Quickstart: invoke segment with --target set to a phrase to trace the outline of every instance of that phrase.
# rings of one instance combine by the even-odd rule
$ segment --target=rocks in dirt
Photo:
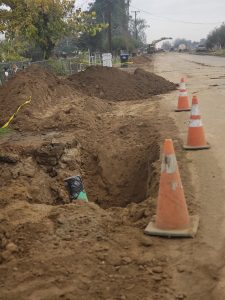
[[[145,208],[141,209],[136,209],[136,207],[134,207],[132,211],[131,209],[130,215],[131,215],[134,222],[136,222],[143,218],[145,215]]]
[[[163,273],[163,268],[161,266],[157,266],[157,267],[152,268],[152,272],[155,273],[159,274]]]
[[[57,165],[60,158],[63,155],[65,146],[64,144],[60,143],[50,144],[52,143],[46,143],[41,146],[41,148],[34,151],[34,154],[38,163],[41,165],[55,166]]]
[[[160,275],[156,275],[152,276],[152,278],[155,282],[159,282],[163,280],[162,276]]]
[[[14,257],[13,255],[19,251],[18,247],[15,243],[11,242],[8,242],[5,237],[1,237],[0,240],[0,248],[4,248],[0,255],[0,263],[2,263],[4,261],[9,261]]]
[[[152,242],[151,238],[143,238],[141,241],[141,245],[145,247],[152,247],[153,245],[153,240]]]
[[[64,235],[62,238],[62,240],[69,241],[73,240],[72,239],[72,236],[70,235]]]
[[[122,260],[122,264],[130,264],[132,261],[133,260],[129,257],[123,257]]]
[[[12,259],[13,257],[12,252],[11,252],[7,250],[6,250],[2,252],[1,255],[1,259],[4,261],[8,261]]]
[[[13,253],[18,252],[18,248],[17,245],[12,242],[8,243],[6,246],[6,250],[10,252],[11,253]]]
[[[186,266],[180,265],[178,267],[177,265],[177,270],[180,274],[181,273],[185,272],[186,268],[184,267]]]
[[[21,141],[21,146],[14,147],[16,152],[17,150],[19,159],[18,159],[17,163],[8,165],[0,164],[0,172],[4,171],[3,175],[0,179],[0,184],[4,184],[5,190],[2,190],[0,198],[12,202],[14,194],[21,195],[22,199],[26,199],[29,203],[38,203],[61,204],[69,203],[70,201],[67,191],[64,185],[64,179],[73,175],[81,174],[80,166],[81,164],[81,159],[80,146],[76,139],[70,137],[67,139],[61,139],[52,138],[41,141],[37,144],[33,145],[28,141],[29,145],[26,149],[23,145],[24,141]],[[7,150],[8,146],[2,149],[3,152]],[[15,183],[17,187],[15,190]]]
[[[63,154],[61,158],[61,161],[64,163],[68,164],[72,164],[76,161],[77,163],[81,163],[81,156],[80,149],[78,148],[74,148],[70,149],[65,149]]]
[[[19,160],[19,156],[15,154],[0,154],[0,163],[16,164]]]

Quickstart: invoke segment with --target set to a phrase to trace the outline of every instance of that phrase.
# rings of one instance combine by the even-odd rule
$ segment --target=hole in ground
[[[124,207],[130,203],[138,203],[146,199],[150,195],[155,197],[158,187],[158,169],[154,162],[159,160],[160,151],[158,143],[158,134],[152,125],[147,125],[143,122],[137,124],[135,119],[134,125],[130,124],[126,126],[120,124],[108,138],[106,137],[98,143],[91,143],[86,139],[82,148],[76,140],[71,139],[71,135],[63,136],[53,143],[52,139],[46,137],[46,141],[38,140],[28,147],[24,148],[30,141],[31,137],[27,136],[27,140],[23,140],[23,147],[21,147],[20,142],[12,147],[7,145],[2,151],[8,154],[7,158],[11,161],[0,163],[0,170],[4,175],[1,180],[5,185],[0,194],[0,199],[7,199],[7,201],[2,201],[0,205],[5,206],[13,201],[24,200],[30,203],[43,203],[51,205],[58,205],[69,203],[69,199],[67,191],[64,185],[64,179],[70,175],[84,174],[83,179],[89,200],[95,202],[103,208],[116,207]]]
[[[85,152],[83,154],[84,167],[87,175],[84,179],[86,189],[90,199],[105,209],[112,207],[124,207],[131,203],[138,203],[145,200],[149,196],[156,196],[158,188],[158,171],[156,165],[160,155],[160,148],[157,141],[157,136],[153,136],[148,144],[146,139],[142,144],[132,142],[134,143],[128,144],[120,141],[119,146],[112,144],[106,148],[103,146],[98,149],[98,153],[95,155]]]

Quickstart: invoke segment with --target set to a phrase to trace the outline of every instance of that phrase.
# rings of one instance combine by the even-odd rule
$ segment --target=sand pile
[[[137,69],[134,74],[130,74],[126,72],[116,68],[111,68],[99,66],[91,66],[86,71],[75,74],[69,77],[68,80],[73,87],[87,95],[91,96],[95,96],[103,99],[119,101],[124,100],[131,100],[146,99],[154,95],[165,93],[176,89],[176,85],[153,73],[150,73],[140,69]]]

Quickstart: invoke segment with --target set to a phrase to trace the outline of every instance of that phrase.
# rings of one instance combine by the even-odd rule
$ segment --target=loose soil
[[[72,86],[86,94],[90,96],[95,96],[104,99],[117,101],[128,100],[137,100],[146,99],[153,95],[156,95],[168,92],[176,89],[176,85],[153,73],[150,73],[138,68],[135,70],[134,75],[116,68],[112,68],[97,66],[93,67],[89,67],[86,71],[73,75],[68,78]]]
[[[88,72],[97,72],[99,85],[102,77],[103,86],[113,86],[117,78],[112,76],[114,69],[92,68],[69,79],[60,79],[37,66],[20,73],[0,89],[0,104],[2,124],[23,100],[32,95],[32,103],[22,109],[11,124],[13,130],[7,135],[1,137],[0,168],[2,175],[0,179],[1,188],[0,193],[0,300],[47,299],[105,299],[135,299],[182,299],[171,287],[170,259],[167,254],[165,241],[144,236],[143,231],[155,212],[160,166],[160,146],[167,135],[176,137],[176,129],[171,119],[159,111],[159,97],[129,101],[108,101],[83,94],[86,89],[76,89],[76,78],[87,77]],[[88,203],[70,203],[63,179],[76,174],[81,174],[90,202]],[[117,75],[126,78],[127,86],[131,86],[130,80],[143,81],[143,86],[150,82],[155,82],[156,90],[166,92],[175,86],[152,74],[139,69],[132,76],[123,71],[115,70]],[[186,194],[191,212],[195,208],[191,194]],[[183,179],[189,176],[186,168],[180,168]],[[185,156],[181,152],[177,156],[179,162],[187,161]],[[181,142],[175,139],[175,149],[181,148]],[[185,180],[184,187],[189,186],[189,181]]]

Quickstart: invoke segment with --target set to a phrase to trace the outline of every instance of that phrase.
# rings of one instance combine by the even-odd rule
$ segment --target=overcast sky
[[[150,26],[150,28],[146,30],[148,42],[166,36],[176,38],[184,38],[198,41],[202,38],[205,38],[210,31],[217,26],[219,26],[224,21],[225,23],[225,0],[148,0],[131,0],[131,6],[130,11],[137,10],[141,11],[138,16],[145,19]],[[88,2],[93,2],[90,0],[77,0],[77,4],[85,6]],[[190,24],[192,23],[205,23],[203,24]]]

